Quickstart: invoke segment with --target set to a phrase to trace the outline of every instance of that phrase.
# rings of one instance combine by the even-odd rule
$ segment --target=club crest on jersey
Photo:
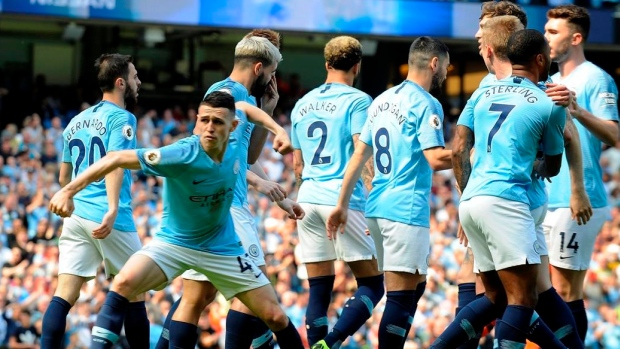
[[[156,165],[160,163],[161,159],[161,154],[159,150],[158,149],[155,149],[147,151],[144,154],[144,158],[147,163],[151,165]]]
[[[256,244],[252,244],[248,249],[248,254],[253,257],[255,258],[259,256],[259,250],[257,245]]]
[[[235,175],[239,173],[240,168],[240,164],[239,159],[236,159],[233,167],[233,171]]]
[[[431,117],[429,121],[430,126],[435,129],[437,130],[441,129],[442,126],[441,121],[438,115],[436,114],[432,114]]]
[[[135,134],[131,126],[129,125],[125,125],[122,130],[123,137],[130,141],[133,140]]]

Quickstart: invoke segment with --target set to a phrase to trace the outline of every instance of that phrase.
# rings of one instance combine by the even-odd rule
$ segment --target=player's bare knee
[[[279,305],[273,304],[264,310],[260,317],[271,330],[275,332],[282,330],[288,326],[289,319],[285,313]]]
[[[111,289],[113,291],[128,299],[133,299],[138,295],[134,295],[134,282],[126,274],[120,273],[114,277],[114,280]]]

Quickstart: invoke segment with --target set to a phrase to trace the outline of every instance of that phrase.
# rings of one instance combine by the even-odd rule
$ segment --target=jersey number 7
[[[515,105],[492,103],[488,111],[496,112],[500,112],[500,116],[491,130],[488,137],[487,146],[487,152],[491,152],[491,146],[492,140],[495,135],[499,130],[501,126],[506,119],[508,115],[513,109]]]

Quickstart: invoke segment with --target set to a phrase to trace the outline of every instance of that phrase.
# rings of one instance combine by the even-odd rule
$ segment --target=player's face
[[[205,105],[201,105],[198,110],[197,119],[194,134],[199,134],[201,138],[201,143],[206,152],[207,151],[219,149],[223,149],[229,138],[230,132],[234,131],[238,122],[235,118],[234,113],[225,108],[215,108]]]
[[[552,61],[550,57],[550,48],[546,48],[545,52],[541,55],[541,66],[542,68],[539,75],[539,81],[546,81],[549,75],[550,66]]]
[[[571,28],[570,28],[566,19],[553,18],[549,18],[545,26],[545,37],[549,43],[551,51],[550,54],[551,60],[555,62],[562,62],[567,59],[571,46],[573,35]]]
[[[450,64],[450,60],[449,55],[439,60],[436,70],[433,75],[431,85],[430,92],[437,95],[440,91],[444,81],[446,80],[448,68]]]
[[[257,78],[254,82],[251,87],[251,95],[258,99],[262,97],[266,91],[268,85],[275,74],[277,67],[277,63],[273,64],[269,66],[265,66],[258,62],[255,67],[255,71]]]
[[[128,79],[126,82],[126,87],[124,93],[124,98],[127,109],[131,110],[135,106],[137,102],[138,94],[139,88],[140,90],[141,81],[139,80],[137,71],[133,63],[129,63],[129,68]]]
[[[483,48],[482,41],[482,37],[483,35],[482,30],[489,18],[487,15],[480,20],[479,25],[478,31],[476,32],[475,37],[476,38],[478,42],[478,46],[479,54],[482,55],[483,55],[482,48]]]

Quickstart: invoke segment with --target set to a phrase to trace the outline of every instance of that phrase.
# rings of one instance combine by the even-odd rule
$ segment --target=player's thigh
[[[385,255],[383,243],[383,236],[381,232],[381,229],[379,225],[378,218],[367,218],[366,221],[370,234],[370,235],[373,240],[375,247],[377,255],[377,262],[379,271],[384,271],[384,265]]]
[[[264,285],[254,289],[244,291],[237,294],[236,297],[254,314],[266,323],[269,327],[273,327],[277,322],[281,327],[286,320],[286,315],[279,305],[274,289],[269,285]]]
[[[587,270],[590,264],[592,254],[598,234],[606,221],[610,218],[610,210],[607,206],[603,208],[595,208],[589,222],[584,225],[579,225],[572,218],[571,212],[569,208],[561,208],[553,210],[553,216],[555,219],[552,223],[549,233],[550,237],[549,254],[549,258],[550,264],[556,267],[571,270]]]
[[[206,252],[200,252],[200,265],[191,266],[193,269],[206,275],[215,288],[228,300],[240,293],[258,288],[270,284],[264,273],[254,263],[244,252],[242,255],[217,255]]]
[[[299,203],[305,212],[305,217],[297,222],[298,233],[301,246],[301,258],[303,263],[310,263],[332,261],[337,259],[335,247],[333,242],[327,238],[325,223],[319,205],[304,203]]]
[[[91,235],[92,230],[88,230],[84,223],[91,222],[75,215],[64,219],[62,233],[59,239],[59,274],[69,274],[89,279],[95,277],[103,258]]]
[[[352,262],[356,261],[369,260],[376,258],[376,250],[373,238],[365,233],[367,226],[366,219],[363,211],[348,210],[348,219],[345,228],[344,234],[339,233],[333,241],[337,259],[347,262]],[[332,206],[316,206],[324,223],[327,219],[334,209]]]
[[[95,239],[89,234],[93,244],[97,249],[103,258],[104,269],[107,278],[117,275],[123,266],[134,253],[141,249],[142,245],[137,232],[124,232],[112,229],[111,233],[104,239]],[[100,225],[94,222],[85,220],[83,224],[87,231],[91,232]]]
[[[130,275],[134,278],[146,279],[146,276],[135,275],[136,273],[129,264],[136,256],[148,257],[152,261],[155,266],[149,265],[154,271],[153,273],[157,275],[157,280],[146,280],[138,281],[136,288],[142,289],[148,286],[147,290],[161,290],[166,286],[174,279],[190,268],[189,265],[194,264],[196,260],[200,260],[201,256],[199,251],[194,250],[163,241],[156,237],[133,255],[120,272],[119,276],[125,273]]]
[[[537,244],[536,245],[536,250],[539,252],[540,256],[548,256],[548,251],[545,231],[544,226],[544,222],[547,212],[547,204],[530,211],[533,220],[534,220]]]
[[[239,207],[233,206],[230,211],[233,219],[234,228],[246,252],[257,266],[265,266],[265,259],[255,222],[254,218],[248,208],[244,207]]]
[[[470,261],[474,272],[485,272],[495,270],[492,256],[484,233],[477,221],[480,215],[479,209],[477,205],[478,197],[475,197],[469,200],[459,203],[459,218],[463,229],[467,237],[469,246],[473,254],[474,259]]]
[[[401,272],[413,274],[417,273],[423,275],[427,274],[430,254],[430,230],[426,227],[416,226],[380,218],[377,221],[379,230],[383,243],[383,261],[382,266],[384,271],[397,272]],[[370,233],[376,234],[374,231]]]
[[[491,196],[482,196],[478,203],[481,207],[478,219],[478,223],[482,228],[488,243],[496,271],[528,264],[540,264],[540,247],[536,235],[534,222],[528,204]]]

